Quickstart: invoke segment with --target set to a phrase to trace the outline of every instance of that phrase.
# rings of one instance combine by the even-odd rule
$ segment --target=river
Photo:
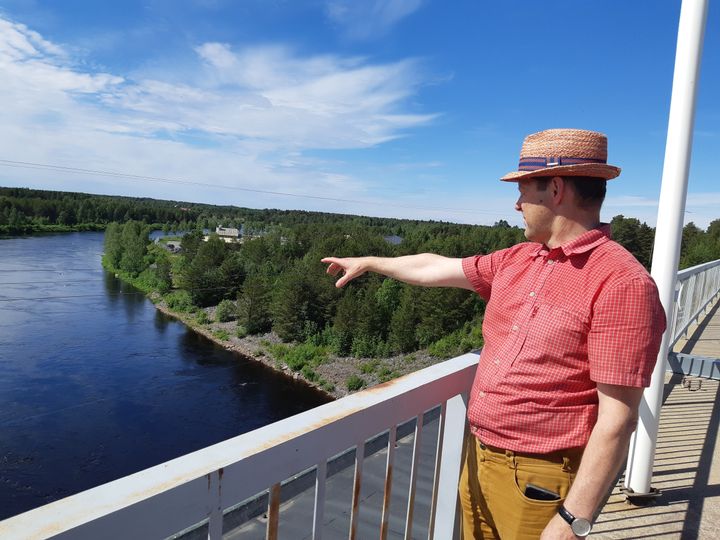
[[[0,239],[0,456],[0,520],[10,516],[168,460],[327,402],[327,398],[303,385],[219,347],[156,310],[143,294],[102,270],[100,262],[104,235],[90,232]]]

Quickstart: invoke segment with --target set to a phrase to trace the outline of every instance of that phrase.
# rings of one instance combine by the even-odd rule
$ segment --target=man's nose
[[[515,204],[515,209],[518,211],[522,211],[521,202],[520,204],[520,199],[519,197]]]

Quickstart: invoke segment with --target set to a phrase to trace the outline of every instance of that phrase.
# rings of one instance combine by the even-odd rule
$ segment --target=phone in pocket
[[[559,500],[560,496],[559,494],[542,487],[535,485],[531,483],[526,484],[524,493],[527,498],[535,500],[546,501],[552,501]]]

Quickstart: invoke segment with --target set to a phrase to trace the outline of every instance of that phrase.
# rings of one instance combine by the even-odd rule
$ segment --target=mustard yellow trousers
[[[542,455],[521,454],[485,445],[472,434],[467,434],[465,444],[465,457],[459,485],[459,495],[462,513],[462,540],[536,540],[563,502],[573,481],[582,456],[582,448]],[[526,496],[525,491],[528,483],[558,494],[560,498],[552,501],[534,499]]]

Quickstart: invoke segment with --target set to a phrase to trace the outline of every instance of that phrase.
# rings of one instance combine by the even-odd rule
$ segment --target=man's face
[[[524,234],[527,239],[534,242],[547,243],[551,236],[551,228],[554,217],[554,213],[550,209],[552,189],[552,182],[548,185],[544,191],[538,190],[538,181],[535,179],[526,179],[518,181],[518,188],[520,195],[515,205],[516,210],[522,212],[524,220],[525,228]]]

